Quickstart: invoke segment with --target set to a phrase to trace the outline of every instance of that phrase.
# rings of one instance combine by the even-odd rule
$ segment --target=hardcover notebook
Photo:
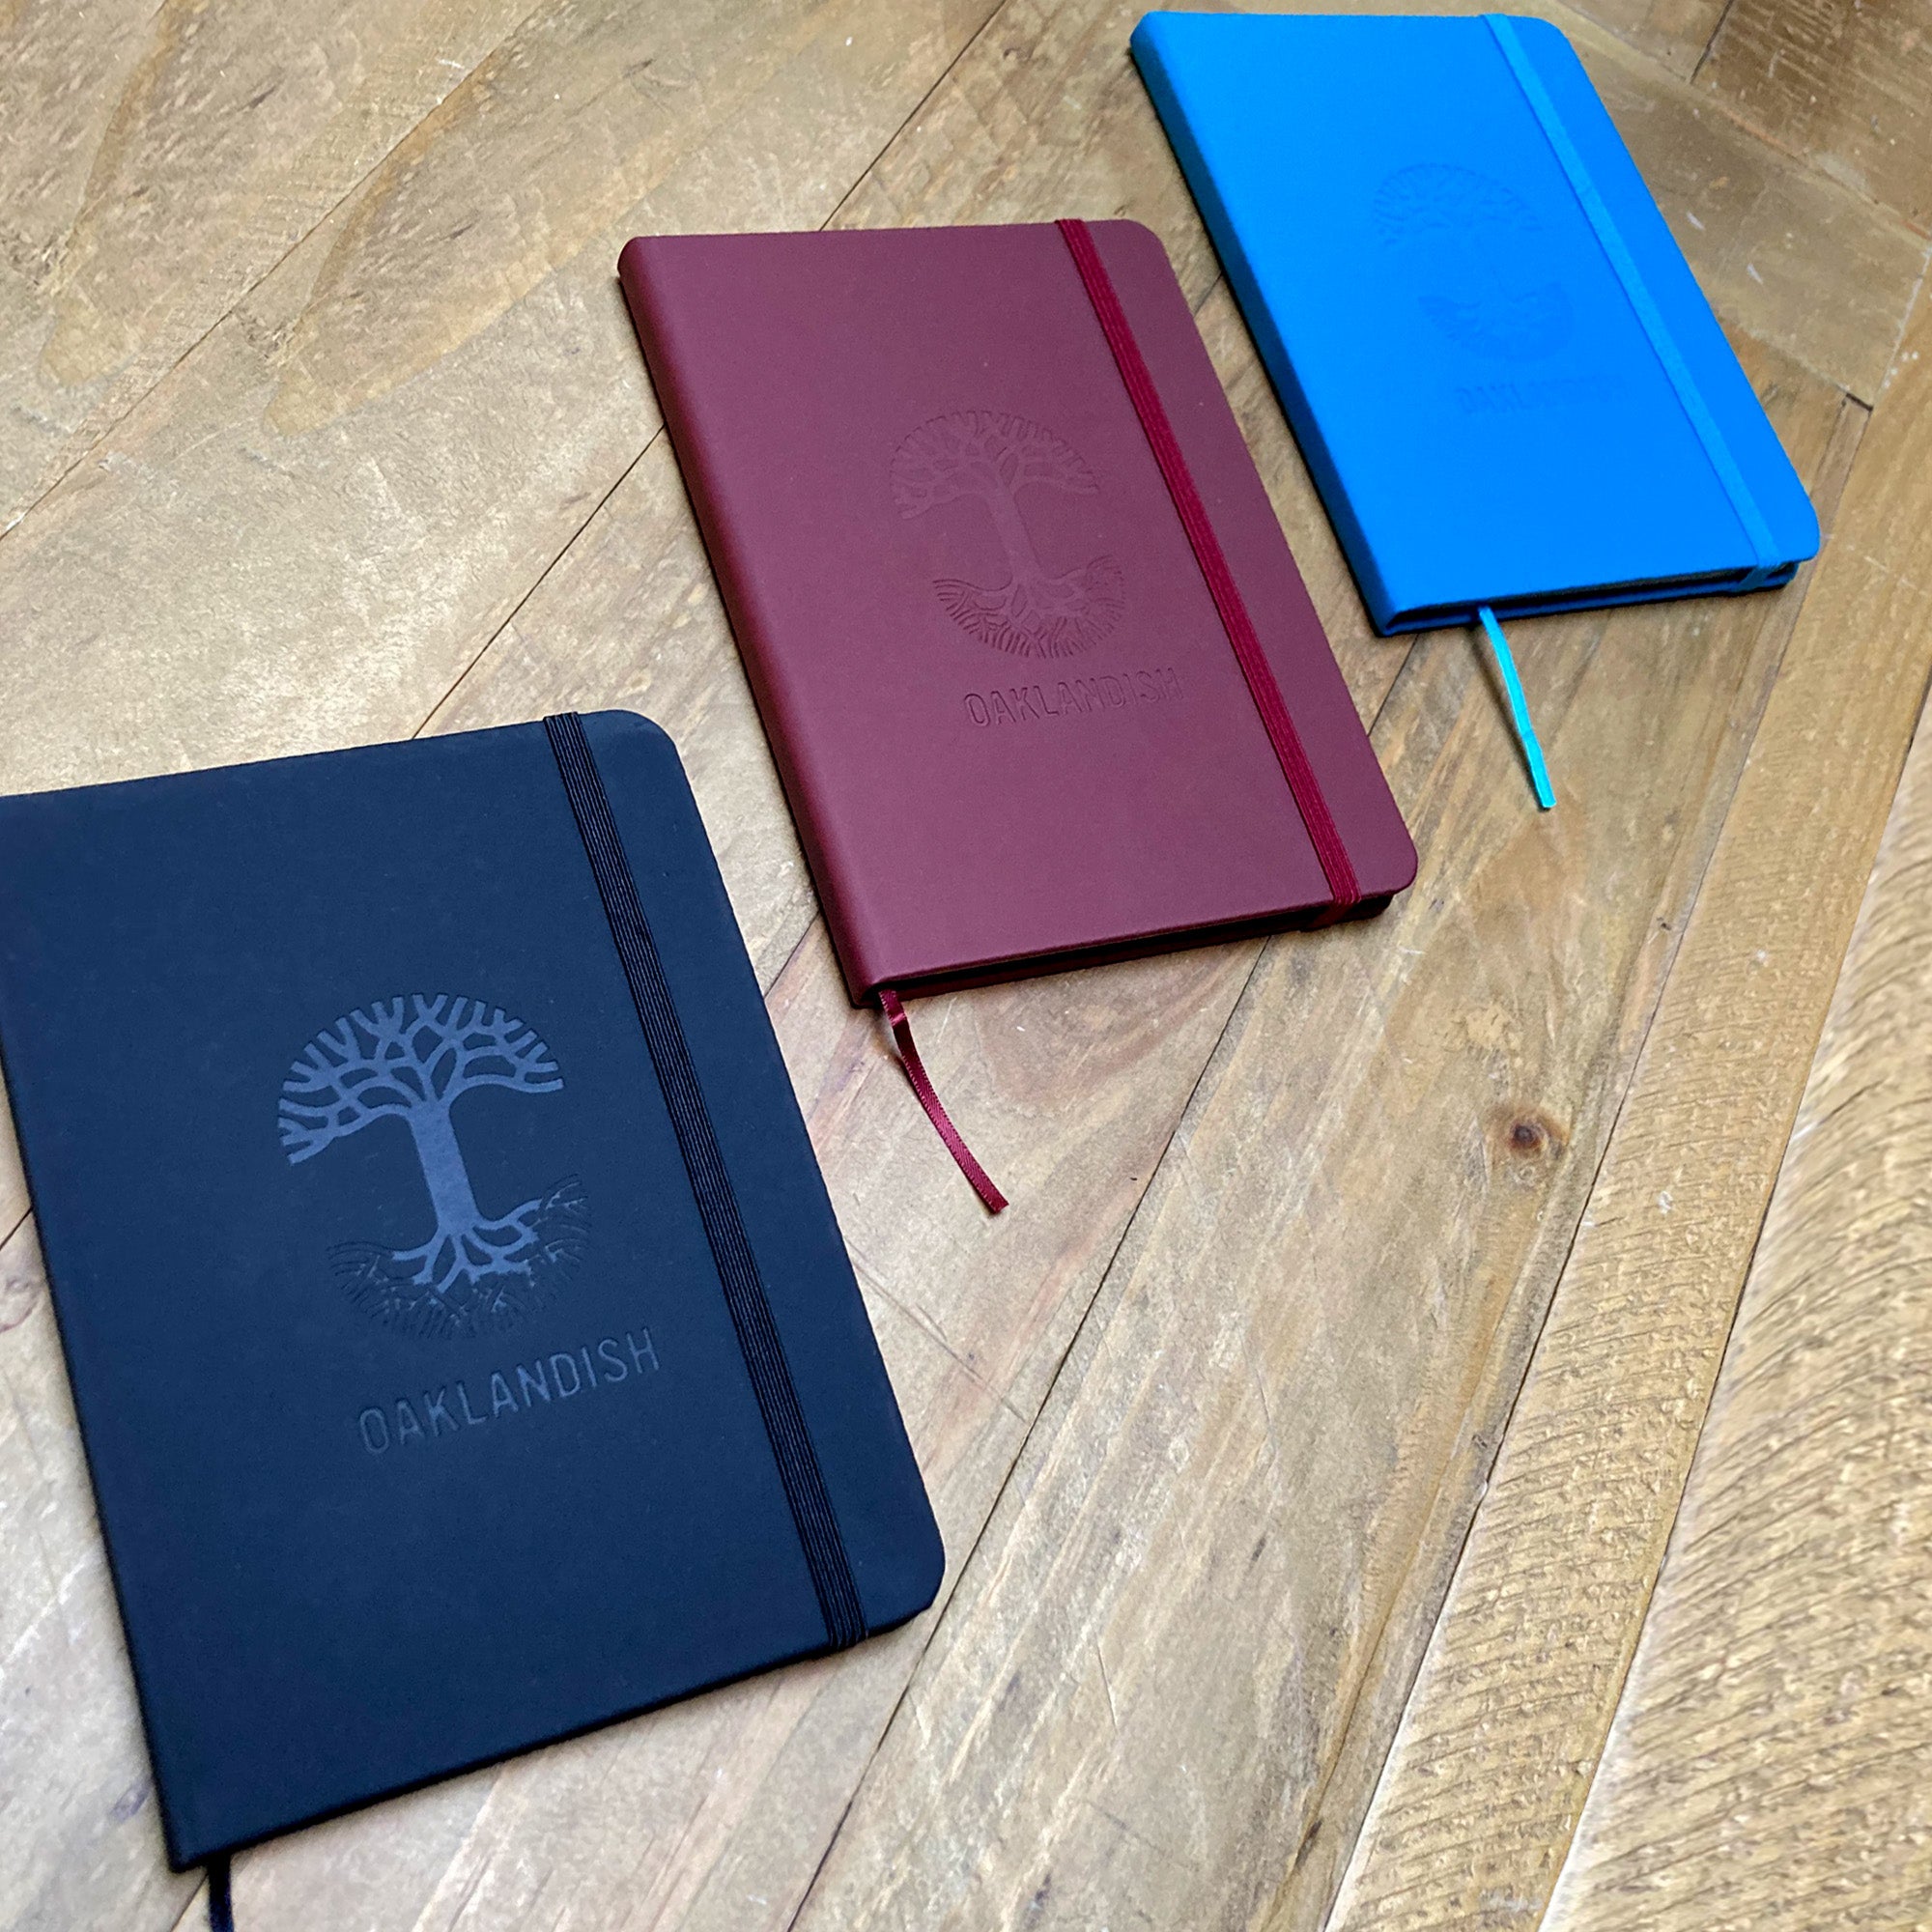
[[[855,1003],[972,983],[1196,940],[1375,910],[1413,878],[1415,855],[1160,242],[1137,223],[634,239],[618,266],[646,357]]]
[[[1803,487],[1581,65],[1559,30],[1532,18],[1152,14],[1134,30],[1132,50],[1377,623],[1384,634],[1505,615],[1782,583],[1819,546],[1818,525]]]
[[[899,1623],[933,1599],[943,1560],[934,1521],[757,989],[675,752],[655,725],[615,713],[0,802],[0,1045],[149,1743],[169,1859],[177,1869],[322,1816]]]

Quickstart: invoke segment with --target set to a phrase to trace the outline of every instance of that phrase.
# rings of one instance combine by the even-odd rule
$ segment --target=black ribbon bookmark
[[[222,1854],[208,1861],[205,1869],[209,1887],[208,1918],[210,1932],[235,1932],[231,1886],[231,1861],[229,1855]]]
[[[846,1648],[867,1634],[863,1606],[764,1288],[635,881],[581,718],[569,712],[543,721],[651,1055],[819,1604],[831,1649]]]

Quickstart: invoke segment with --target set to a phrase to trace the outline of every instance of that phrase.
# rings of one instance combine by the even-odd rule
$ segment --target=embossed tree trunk
[[[1010,490],[997,484],[982,494],[1009,564],[1011,582],[1015,583],[1035,583],[1045,580],[1046,573],[1035,548],[1014,496]]]
[[[439,1235],[458,1239],[477,1229],[483,1222],[450,1116],[449,1106],[433,1104],[415,1107],[406,1116],[437,1217]]]

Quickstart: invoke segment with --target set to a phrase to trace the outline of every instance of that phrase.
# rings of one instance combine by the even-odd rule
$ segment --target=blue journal
[[[0,1046],[145,1725],[169,1857],[178,1869],[306,1821],[902,1622],[932,1601],[944,1562],[936,1527],[774,1037],[675,751],[655,725],[612,714],[0,801]]]
[[[1153,14],[1133,33],[1132,49],[1377,624],[1385,633],[1473,621],[1484,607],[1503,615],[1780,584],[1818,548],[1818,524],[1800,481],[1586,73],[1561,32],[1533,18]]]

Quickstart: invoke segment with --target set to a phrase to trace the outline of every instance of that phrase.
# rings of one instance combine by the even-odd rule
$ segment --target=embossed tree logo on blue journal
[[[1421,311],[1446,337],[1477,355],[1512,362],[1545,357],[1565,346],[1574,327],[1571,301],[1555,269],[1546,227],[1526,201],[1507,185],[1473,170],[1441,163],[1421,163],[1401,169],[1384,178],[1375,194],[1374,218],[1383,244],[1400,257]]]
[[[507,1328],[549,1298],[558,1276],[581,1257],[588,1231],[588,1207],[574,1176],[500,1213],[487,1212],[476,1197],[451,1111],[462,1095],[481,1088],[498,1088],[532,1096],[557,1093],[565,1083],[548,1045],[526,1023],[482,1001],[443,995],[413,995],[371,1003],[326,1027],[298,1056],[282,1088],[278,1111],[281,1144],[291,1164],[301,1163],[381,1120],[398,1120],[409,1129],[436,1225],[426,1240],[404,1248],[369,1241],[340,1244],[331,1255],[355,1304],[385,1322],[414,1334],[462,1336]]]
[[[1071,570],[1056,573],[1040,558],[1022,507],[1022,492],[1045,490],[1095,497],[1099,488],[1088,465],[1070,445],[1044,427],[1014,414],[980,409],[931,418],[906,438],[894,456],[891,476],[894,499],[903,518],[914,519],[944,503],[974,497],[984,505],[1005,556],[1009,576],[1003,583],[983,586],[956,578],[936,579],[934,587],[947,611],[970,635],[1006,652],[1032,657],[1065,657],[1086,652],[1111,633],[1125,608],[1124,575],[1115,557],[1103,554]]]

